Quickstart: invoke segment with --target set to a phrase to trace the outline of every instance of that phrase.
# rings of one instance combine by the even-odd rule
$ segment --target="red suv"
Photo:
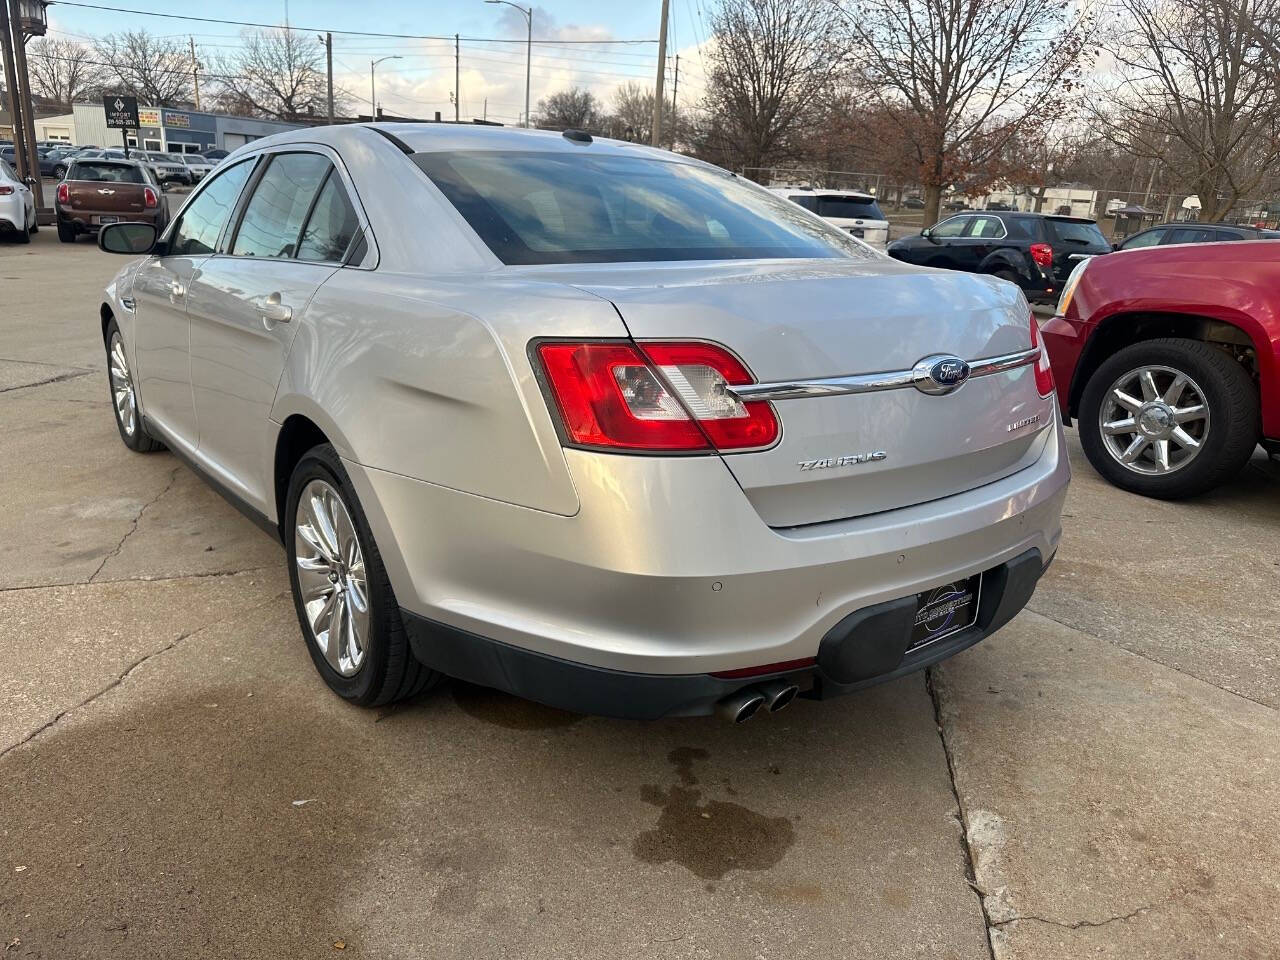
[[[1111,482],[1127,490],[1154,497],[1179,498],[1204,492],[1239,472],[1260,441],[1271,454],[1280,454],[1280,241],[1261,241],[1151,247],[1082,260],[1065,283],[1055,316],[1042,327],[1066,423],[1077,418],[1082,446],[1092,465]]]

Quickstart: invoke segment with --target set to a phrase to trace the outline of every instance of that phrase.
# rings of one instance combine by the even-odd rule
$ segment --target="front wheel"
[[[1224,482],[1245,466],[1260,437],[1258,392],[1247,370],[1228,353],[1202,342],[1178,338],[1165,338],[1133,344],[1106,360],[1088,380],[1081,400],[1079,425],[1082,447],[1094,468],[1117,487],[1150,497],[1174,499],[1198,495]]]
[[[361,706],[378,706],[417,694],[437,683],[441,675],[420,664],[411,651],[393,589],[365,516],[343,464],[331,445],[325,444],[308,451],[295,468],[290,481],[282,530],[285,539],[289,576],[298,619],[312,660],[327,685],[340,696]]]
[[[113,318],[107,325],[107,353],[109,386],[118,430],[125,445],[136,452],[147,453],[163,449],[163,445],[148,434],[141,421],[137,399],[136,386],[117,323]]]

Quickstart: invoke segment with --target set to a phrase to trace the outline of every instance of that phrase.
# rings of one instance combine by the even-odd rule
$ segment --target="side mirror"
[[[152,252],[156,245],[158,231],[153,224],[141,222],[122,222],[102,226],[98,234],[98,247],[105,252],[137,256]]]
[[[921,232],[920,236],[926,239],[933,240],[931,228],[924,228]]]
[[[29,176],[23,177],[23,181],[26,185],[31,186],[35,185],[38,181],[35,177]]]

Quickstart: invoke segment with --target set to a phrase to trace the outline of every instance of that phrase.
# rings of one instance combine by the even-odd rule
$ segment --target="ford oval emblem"
[[[915,387],[922,392],[932,395],[945,395],[959,388],[970,377],[970,367],[966,361],[951,355],[933,355],[918,362],[913,371],[913,382]]]

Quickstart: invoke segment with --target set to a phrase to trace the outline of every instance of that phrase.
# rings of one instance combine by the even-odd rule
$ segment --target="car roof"
[[[1145,229],[1176,228],[1214,228],[1233,229],[1251,232],[1259,232],[1261,228],[1245,224],[1237,224],[1218,222],[1188,221],[1176,221],[1157,224]]]

